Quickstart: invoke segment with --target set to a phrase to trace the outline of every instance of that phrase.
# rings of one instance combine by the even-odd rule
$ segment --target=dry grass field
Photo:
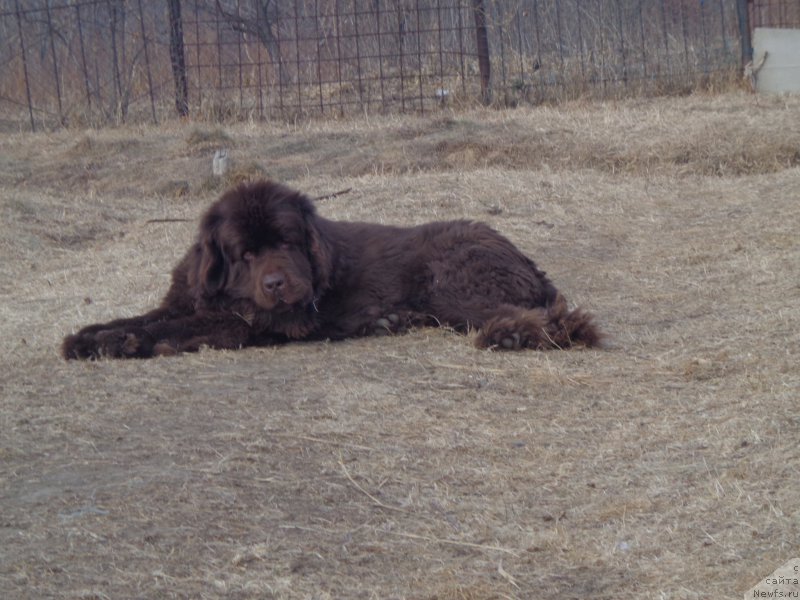
[[[179,124],[110,130],[5,135],[0,138],[0,592],[4,598],[212,598],[481,600],[486,599],[736,598],[800,549],[800,98],[761,98],[738,94],[446,114],[286,126]],[[468,338],[444,329],[421,329],[404,336],[202,353],[144,361],[64,362],[58,352],[61,338],[80,326],[153,308],[167,287],[171,268],[193,238],[197,218],[223,185],[210,179],[211,155],[224,145],[236,162],[230,180],[264,173],[318,197],[351,187],[350,192],[319,202],[319,211],[328,217],[408,224],[451,217],[485,220],[512,239],[543,267],[571,302],[593,311],[611,339],[602,350],[505,353],[476,350]]]

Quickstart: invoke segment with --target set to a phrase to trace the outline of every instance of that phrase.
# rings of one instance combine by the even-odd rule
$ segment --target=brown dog
[[[436,222],[407,228],[357,222],[332,221],[318,216],[308,197],[271,181],[244,184],[225,193],[203,216],[197,240],[173,272],[171,286],[159,308],[141,316],[88,326],[63,341],[64,358],[145,357],[197,350],[202,346],[229,348],[274,344],[294,340],[340,339],[368,334],[401,331],[412,325],[448,325],[460,331],[479,328],[476,344],[480,347],[547,349],[598,345],[601,336],[590,315],[580,310],[569,310],[564,299],[541,270],[508,240],[484,224],[465,221]]]

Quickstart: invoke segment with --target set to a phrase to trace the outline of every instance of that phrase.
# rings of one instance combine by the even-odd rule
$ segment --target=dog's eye
[[[242,259],[247,262],[250,262],[255,258],[253,253],[249,251],[243,252]]]

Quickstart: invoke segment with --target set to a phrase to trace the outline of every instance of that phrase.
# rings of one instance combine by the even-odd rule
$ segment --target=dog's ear
[[[329,287],[333,269],[332,249],[325,232],[325,222],[318,217],[315,209],[310,199],[304,197],[303,213],[306,229],[307,246],[312,267],[314,280],[313,282],[315,291],[319,292]]]
[[[226,283],[229,269],[228,260],[219,238],[220,221],[214,214],[208,214],[202,221],[195,251],[194,269],[191,270],[189,283],[194,289],[196,295],[205,297],[214,296],[222,290]]]
[[[308,238],[309,248],[312,259],[312,266],[314,274],[314,286],[316,290],[320,291],[330,287],[330,281],[333,269],[333,261],[330,245],[322,233],[318,224],[312,221],[308,226]]]

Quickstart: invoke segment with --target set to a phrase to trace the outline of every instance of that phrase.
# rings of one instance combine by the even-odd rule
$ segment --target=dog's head
[[[331,257],[329,245],[320,229],[313,203],[303,194],[271,181],[260,181],[241,185],[228,191],[210,207],[201,222],[198,242],[195,248],[196,258],[189,282],[196,297],[207,299],[223,296],[249,299],[260,309],[280,313],[308,307],[328,287],[331,274]]]

